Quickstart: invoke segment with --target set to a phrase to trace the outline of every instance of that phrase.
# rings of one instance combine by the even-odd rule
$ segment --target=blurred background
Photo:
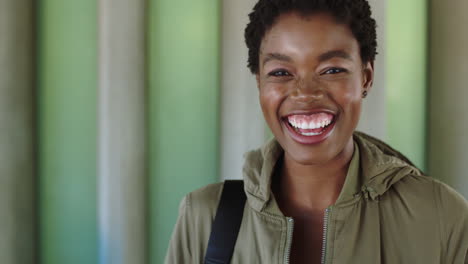
[[[254,77],[246,69],[247,51],[243,42],[243,29],[255,0],[130,0],[0,0],[0,264],[42,263],[47,264],[129,264],[162,263],[182,197],[191,190],[228,178],[241,178],[242,153],[261,144],[270,137],[259,107]],[[374,88],[366,101],[359,129],[381,138],[406,155],[428,174],[450,184],[468,198],[468,103],[468,61],[467,0],[370,0],[378,24],[379,47]]]

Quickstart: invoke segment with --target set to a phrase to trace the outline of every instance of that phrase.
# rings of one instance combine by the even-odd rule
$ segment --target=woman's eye
[[[324,74],[336,74],[344,72],[346,72],[346,70],[341,68],[331,68],[324,72]]]
[[[291,76],[291,75],[288,71],[284,70],[276,70],[274,71],[273,71],[268,74],[269,76],[278,77]]]

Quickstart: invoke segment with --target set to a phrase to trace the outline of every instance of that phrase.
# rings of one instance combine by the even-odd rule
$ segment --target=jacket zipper
[[[331,208],[327,208],[325,211],[324,217],[323,232],[322,245],[322,249],[321,264],[325,264],[326,256],[327,240],[328,222],[329,218],[329,214],[331,210]]]
[[[293,218],[289,217],[287,217],[287,242],[285,255],[284,260],[284,264],[289,264],[290,262],[290,254],[292,242],[293,234],[294,222]]]
[[[287,217],[287,242],[285,255],[284,260],[284,264],[289,264],[290,262],[290,254],[292,242],[293,234],[294,222],[293,218],[289,217]],[[328,222],[329,218],[329,214],[331,210],[331,208],[327,208],[325,211],[324,216],[323,232],[322,243],[322,249],[321,264],[325,264],[326,252],[327,242]]]

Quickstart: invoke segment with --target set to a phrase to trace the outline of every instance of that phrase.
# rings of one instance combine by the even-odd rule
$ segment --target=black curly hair
[[[377,45],[376,22],[371,16],[371,9],[367,0],[259,0],[249,15],[250,21],[246,28],[244,33],[245,39],[248,49],[248,67],[253,74],[257,74],[259,70],[259,51],[262,40],[266,33],[274,24],[280,15],[291,12],[296,12],[300,15],[306,17],[318,13],[327,13],[333,16],[338,22],[348,24],[360,47],[360,55],[363,63],[372,62],[375,60]]]

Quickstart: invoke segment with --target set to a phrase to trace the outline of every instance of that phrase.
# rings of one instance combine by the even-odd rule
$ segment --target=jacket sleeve
[[[442,244],[445,248],[444,257],[445,261],[442,263],[464,264],[468,264],[468,202],[463,197],[450,187],[442,183],[439,186],[439,207],[442,239],[443,238]]]
[[[193,229],[192,222],[191,224],[190,217],[189,209],[190,203],[189,196],[187,195],[181,200],[179,208],[179,214],[169,245],[165,260],[165,264],[195,263],[197,263],[192,261],[191,242],[189,235]]]
[[[206,253],[209,238],[211,230],[211,226],[216,213],[217,207],[222,192],[223,182],[219,183],[211,184],[187,194],[181,201],[179,209],[179,216],[170,241],[168,250],[166,255],[165,264],[194,264],[203,263],[204,257]]]

